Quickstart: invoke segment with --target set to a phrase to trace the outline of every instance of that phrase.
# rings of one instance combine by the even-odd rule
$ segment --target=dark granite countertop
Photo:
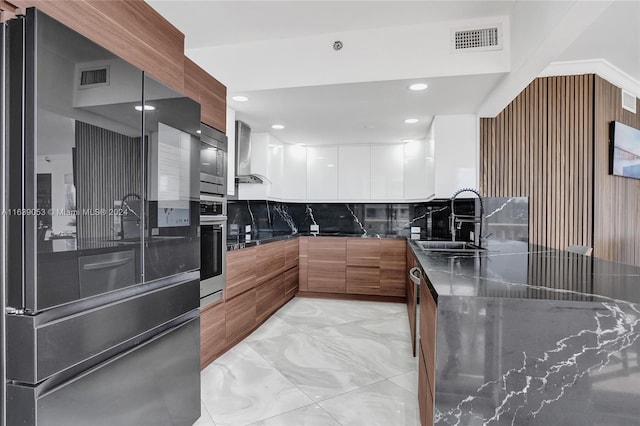
[[[461,254],[421,251],[412,241],[411,246],[427,276],[431,291],[437,296],[438,307],[436,361],[435,424],[443,425],[640,425],[640,268],[517,242],[490,242],[487,251]]]

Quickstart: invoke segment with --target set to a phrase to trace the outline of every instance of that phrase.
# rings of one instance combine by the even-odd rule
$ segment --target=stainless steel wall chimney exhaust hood
[[[235,122],[236,138],[236,183],[263,184],[265,177],[251,173],[251,128],[244,122],[238,120]]]

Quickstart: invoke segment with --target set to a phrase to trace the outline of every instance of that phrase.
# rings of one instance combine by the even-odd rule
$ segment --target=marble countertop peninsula
[[[466,253],[424,252],[412,241],[411,246],[427,278],[429,288],[438,303],[436,357],[435,425],[640,425],[640,268],[517,242],[495,242],[488,243],[487,251]]]

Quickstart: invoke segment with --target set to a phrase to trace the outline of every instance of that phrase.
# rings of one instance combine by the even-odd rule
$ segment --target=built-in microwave
[[[200,138],[201,142],[200,155],[200,192],[206,194],[210,194],[226,196],[227,167],[227,139],[226,135],[206,125],[202,124]]]

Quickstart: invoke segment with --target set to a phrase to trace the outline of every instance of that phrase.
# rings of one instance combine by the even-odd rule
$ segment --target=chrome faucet
[[[484,212],[484,208],[482,198],[480,194],[476,189],[468,188],[464,188],[457,191],[452,195],[451,202],[451,214],[449,218],[449,222],[452,239],[452,241],[456,241],[456,231],[461,229],[462,223],[470,223],[479,224],[478,234],[474,233],[474,242],[477,246],[481,246],[482,231],[482,227]],[[471,192],[477,195],[480,205],[480,216],[470,215],[457,215],[455,212],[455,200],[459,194],[464,192]]]

